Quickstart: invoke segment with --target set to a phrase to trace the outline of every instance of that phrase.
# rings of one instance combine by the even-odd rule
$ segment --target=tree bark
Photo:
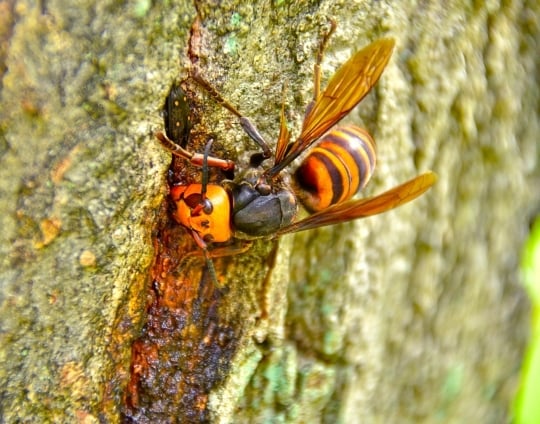
[[[0,408],[3,421],[77,422],[288,422],[507,422],[527,332],[528,305],[518,277],[519,252],[530,218],[540,205],[538,160],[540,7],[534,0],[483,4],[428,2],[423,4],[348,1],[264,2],[179,2],[165,6],[143,1],[127,6],[117,2],[33,3],[3,2],[1,135],[0,142],[1,291]],[[187,233],[168,218],[166,174],[171,160],[152,135],[163,127],[160,111],[173,80],[186,82],[196,119],[191,147],[199,152],[208,133],[215,138],[213,154],[234,160],[241,169],[257,147],[243,133],[235,118],[188,79],[188,69],[196,67],[232,103],[253,120],[268,140],[276,140],[283,98],[293,138],[298,132],[312,94],[314,57],[330,16],[339,23],[323,61],[323,86],[334,70],[357,50],[379,37],[395,37],[397,48],[378,85],[348,119],[369,129],[378,144],[378,167],[365,195],[375,195],[431,168],[440,175],[437,185],[421,198],[394,211],[368,219],[281,238],[280,242],[258,241],[248,253],[214,260],[219,284],[215,285],[200,260],[181,257],[196,247]],[[185,169],[187,180],[200,178],[198,171]],[[184,173],[181,163],[173,163],[174,172]]]

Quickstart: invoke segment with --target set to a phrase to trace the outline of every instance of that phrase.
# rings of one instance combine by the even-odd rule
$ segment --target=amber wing
[[[278,235],[306,230],[366,217],[384,212],[397,207],[414,199],[422,194],[430,188],[436,181],[437,177],[435,173],[429,171],[414,178],[379,195],[369,198],[352,200],[334,205],[324,210],[314,214],[300,221],[294,223],[280,230]]]
[[[290,134],[286,124],[284,107],[282,107],[280,118],[280,131],[278,141],[276,146],[275,159],[276,164],[282,161],[285,156],[287,147],[290,139]]]
[[[334,74],[323,93],[317,98],[305,118],[300,136],[287,150],[286,155],[279,154],[280,161],[276,161],[276,165],[267,174],[275,175],[284,168],[346,115],[360,102],[379,79],[391,56],[394,45],[394,39],[380,39],[356,53],[343,65]]]

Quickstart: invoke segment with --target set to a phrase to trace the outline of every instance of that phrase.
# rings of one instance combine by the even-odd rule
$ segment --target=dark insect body
[[[167,96],[164,108],[164,116],[166,136],[170,140],[174,140],[174,143],[184,147],[187,145],[191,128],[190,115],[190,107],[187,100],[186,94],[179,84],[174,84],[171,89],[169,95]]]

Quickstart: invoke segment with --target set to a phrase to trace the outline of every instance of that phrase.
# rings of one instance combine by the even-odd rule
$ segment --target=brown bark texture
[[[531,218],[539,209],[540,4],[532,0],[498,2],[274,1],[117,2],[111,1],[36,2],[0,0],[0,220],[0,413],[2,422],[95,422],[330,423],[507,422],[528,330],[528,303],[519,280],[519,254]],[[272,142],[277,138],[282,102],[293,137],[298,134],[306,107],[313,95],[313,67],[318,45],[331,17],[339,24],[324,53],[322,85],[353,52],[382,36],[396,39],[395,51],[379,83],[346,120],[367,128],[378,143],[378,168],[364,195],[376,195],[430,168],[440,177],[433,189],[410,204],[378,216],[272,240],[258,240],[247,253],[214,259],[217,282],[208,272],[188,233],[171,219],[167,193],[171,178],[188,183],[200,179],[200,171],[172,158],[153,137],[163,126],[161,110],[172,82],[183,82],[193,112],[191,148],[200,152],[210,134],[214,139],[213,155],[234,160],[240,170],[257,147],[240,128],[238,120],[187,77],[195,67]],[[223,178],[213,169],[210,179]]]

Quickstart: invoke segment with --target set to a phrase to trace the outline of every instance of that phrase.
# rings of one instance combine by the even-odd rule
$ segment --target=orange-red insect
[[[324,48],[334,28],[334,23],[322,41],[315,66],[314,98],[305,117],[300,135],[291,144],[283,113],[273,163],[267,167],[265,163],[271,156],[271,150],[252,122],[229,103],[207,82],[197,74],[193,76],[217,101],[237,116],[248,135],[262,147],[263,152],[252,156],[251,167],[231,181],[225,181],[218,185],[207,183],[208,166],[231,170],[234,166],[233,162],[209,156],[209,145],[205,154],[193,154],[178,145],[163,133],[157,133],[158,139],[173,153],[203,167],[203,180],[201,184],[173,187],[171,194],[176,206],[175,219],[189,230],[207,256],[216,256],[208,252],[209,243],[227,242],[234,238],[256,238],[280,235],[334,224],[381,213],[413,200],[431,187],[436,180],[436,175],[429,171],[374,197],[354,200],[353,195],[369,181],[375,165],[375,142],[366,130],[351,125],[332,128],[357,105],[377,82],[389,60],[394,46],[393,39],[381,39],[359,51],[337,70],[322,93],[320,91],[320,64]],[[309,149],[309,153],[293,175],[294,179],[292,186],[288,185],[283,177],[285,169],[297,158]],[[297,221],[298,199],[312,215]],[[235,250],[225,248],[225,254],[232,254]]]

